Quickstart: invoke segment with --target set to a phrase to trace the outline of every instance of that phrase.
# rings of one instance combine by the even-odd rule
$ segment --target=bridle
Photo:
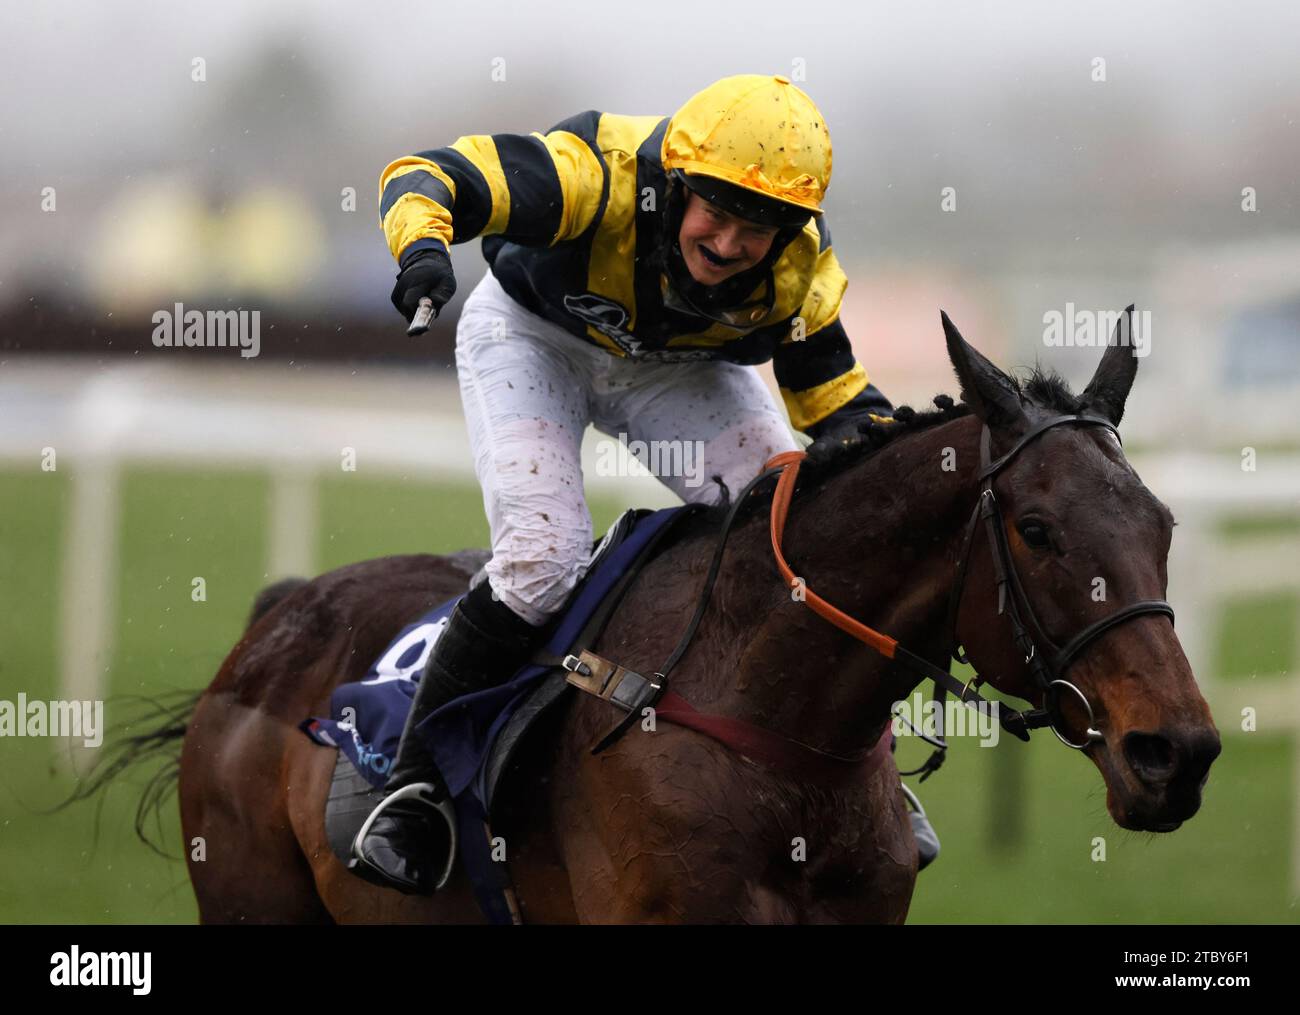
[[[1043,707],[1021,711],[1003,709],[981,697],[975,689],[986,680],[978,674],[964,685],[944,670],[898,645],[895,640],[858,622],[815,595],[794,574],[781,553],[781,537],[804,451],[788,452],[771,458],[761,476],[780,473],[772,507],[771,536],[776,561],[788,585],[801,584],[805,603],[830,622],[914,673],[935,681],[937,690],[954,693],[960,701],[986,711],[992,708],[1005,730],[1028,742],[1030,730],[1049,726],[1063,744],[1081,751],[1102,739],[1088,697],[1064,675],[1073,661],[1106,631],[1133,618],[1158,613],[1174,619],[1174,611],[1166,600],[1143,600],[1123,607],[1081,630],[1061,648],[1044,630],[1024,590],[1007,545],[1004,522],[993,487],[996,478],[1024,448],[1050,429],[1067,424],[1104,426],[1120,440],[1116,426],[1104,418],[1081,414],[1054,415],[1034,426],[996,461],[991,460],[991,432],[985,423],[981,435],[980,493],[966,529],[948,611],[949,646],[953,660],[968,663],[957,643],[956,622],[964,590],[968,563],[980,521],[984,521],[993,563],[999,615],[1006,614],[1011,622],[1013,639],[1043,697]],[[1061,694],[1072,694],[1088,714],[1083,742],[1075,743],[1062,732]],[[937,768],[937,762],[922,767]]]
[[[668,700],[670,674],[689,648],[706,610],[722,564],[726,542],[739,512],[755,489],[772,477],[778,478],[771,505],[770,534],[775,561],[787,587],[802,592],[797,598],[820,616],[920,678],[934,680],[937,700],[952,692],[962,703],[994,716],[1008,732],[1027,742],[1031,730],[1049,726],[1063,744],[1081,751],[1102,740],[1090,702],[1080,689],[1063,676],[1073,661],[1105,632],[1124,622],[1151,613],[1174,617],[1172,608],[1165,600],[1144,600],[1125,606],[1081,630],[1061,648],[1045,633],[1025,593],[1007,546],[1004,523],[993,488],[995,479],[1025,447],[1051,428],[1068,424],[1104,426],[1119,439],[1117,428],[1103,417],[1076,414],[1054,416],[1033,426],[1004,456],[991,461],[991,432],[985,423],[981,436],[980,493],[966,529],[948,607],[948,656],[968,664],[958,645],[956,621],[964,592],[969,559],[981,519],[988,537],[998,597],[998,613],[1010,617],[1013,639],[1043,697],[1043,707],[1016,711],[981,697],[976,690],[986,680],[977,674],[964,684],[950,673],[898,644],[896,640],[861,623],[824,600],[796,576],[782,553],[781,541],[801,465],[807,454],[801,450],[776,454],[733,501],[723,523],[697,604],[673,652],[651,679],[584,652],[593,665],[616,668],[620,680],[630,679],[632,701],[624,716],[591,750],[596,755],[619,739],[641,715],[641,709]],[[735,732],[768,742],[768,758],[784,753],[778,762],[800,754],[838,762],[857,762],[868,754],[848,758],[826,755],[756,726],[725,717],[696,715],[696,728],[740,751]],[[1084,742],[1072,742],[1062,731],[1061,694],[1067,692],[1081,702],[1087,715]],[[922,773],[922,780],[941,766],[947,746],[943,739],[921,735],[937,749],[921,767],[902,775]],[[561,662],[565,669],[581,673],[582,659],[572,653]],[[679,711],[690,707],[674,694]],[[617,599],[610,599],[602,608],[611,611]]]
[[[990,460],[991,433],[986,424],[981,431],[981,492],[968,524],[949,608],[949,629],[953,658],[960,663],[968,663],[957,642],[956,623],[970,555],[979,521],[983,519],[993,562],[999,615],[1006,614],[1011,622],[1013,639],[1038,688],[1043,692],[1044,708],[1007,715],[1024,730],[1024,739],[1028,739],[1028,730],[1047,726],[1069,747],[1082,750],[1104,738],[1095,727],[1095,716],[1086,695],[1064,676],[1072,662],[1106,631],[1135,617],[1151,614],[1167,615],[1173,623],[1174,611],[1166,600],[1144,600],[1127,605],[1082,629],[1061,648],[1045,631],[1031,604],[1010,555],[1003,518],[992,484],[997,476],[1028,445],[1049,429],[1066,424],[1105,426],[1123,446],[1116,426],[1102,417],[1078,414],[1054,416],[1034,426],[1005,454],[995,461]],[[1061,730],[1060,695],[1069,691],[1088,714],[1084,742],[1075,744]],[[984,681],[977,675],[970,683],[977,686]]]

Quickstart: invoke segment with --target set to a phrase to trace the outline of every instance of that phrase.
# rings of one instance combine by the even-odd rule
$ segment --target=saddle
[[[802,778],[864,776],[887,758],[894,743],[887,723],[875,743],[849,756],[831,754],[734,717],[702,713],[669,687],[669,675],[685,653],[705,613],[730,531],[741,504],[766,480],[781,475],[772,505],[772,536],[775,559],[783,574],[788,568],[780,552],[780,535],[802,452],[775,457],[733,502],[722,529],[695,609],[673,653],[649,678],[589,651],[626,591],[674,523],[701,508],[698,504],[652,512],[633,510],[624,514],[597,547],[587,574],[540,652],[511,681],[457,699],[432,714],[415,731],[425,739],[455,803],[460,854],[483,912],[496,923],[522,923],[503,864],[491,855],[491,816],[494,796],[513,754],[532,724],[574,685],[624,710],[622,719],[592,750],[596,754],[624,734],[648,706],[654,706],[656,718],[700,733],[757,762]],[[376,804],[415,691],[410,675],[422,666],[455,603],[454,599],[407,626],[363,682],[340,685],[331,697],[332,715],[365,717],[366,732],[349,718],[305,720],[301,728],[317,742],[339,748],[372,789],[366,789],[338,760],[326,818],[331,846],[347,866],[353,863],[350,846],[361,823]],[[819,601],[809,592],[809,603],[833,623],[874,645],[888,657],[909,656],[896,643]],[[919,807],[912,814],[913,826],[927,832],[929,825]],[[950,681],[951,675],[925,665]]]
[[[457,806],[460,855],[485,915],[497,924],[518,922],[502,865],[493,861],[489,853],[490,823],[495,797],[527,732],[573,685],[573,662],[598,636],[639,572],[663,544],[663,538],[683,520],[702,508],[698,504],[655,511],[635,508],[622,514],[595,545],[584,578],[575,589],[542,650],[508,682],[459,699],[429,719],[428,742]],[[382,791],[414,693],[414,677],[420,673],[459,596],[406,624],[361,680],[339,686],[331,697],[330,716],[310,718],[299,726],[315,743],[339,749],[325,813],[327,839],[333,852],[349,869],[354,862],[350,849],[358,829],[384,796]],[[623,685],[623,697],[610,701],[631,710],[640,698],[630,694],[635,682],[630,678]],[[482,568],[470,581],[471,588],[487,578]],[[644,685],[639,692],[648,700],[652,688]]]

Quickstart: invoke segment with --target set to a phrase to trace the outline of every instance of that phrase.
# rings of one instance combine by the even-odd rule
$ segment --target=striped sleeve
[[[839,316],[847,281],[832,249],[829,228],[823,219],[815,224],[820,236],[814,277],[793,328],[776,349],[773,358],[774,372],[793,427],[802,431],[825,418],[857,397],[868,385],[868,374],[857,361]]]
[[[548,133],[477,135],[463,136],[449,146],[398,159],[387,166],[380,179],[380,221],[393,257],[399,260],[416,250],[447,247],[480,236],[501,234],[513,241],[533,245],[547,245],[578,236],[591,224],[601,200],[605,172],[603,163],[589,143],[570,131],[556,128]]]

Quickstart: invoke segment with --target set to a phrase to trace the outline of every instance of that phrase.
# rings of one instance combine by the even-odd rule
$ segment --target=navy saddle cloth
[[[331,695],[329,716],[304,719],[299,728],[318,744],[338,748],[340,754],[326,820],[332,847],[346,863],[350,836],[382,795],[377,792],[387,779],[424,665],[458,600],[458,596],[407,624],[360,681],[339,685]],[[490,812],[492,796],[504,765],[502,734],[509,726],[516,740],[531,717],[524,707],[545,682],[546,705],[564,691],[563,671],[548,665],[528,664],[505,683],[450,702],[425,719],[415,730],[425,739],[456,802],[462,858],[486,914],[496,922],[511,922],[503,897],[504,876],[487,855],[483,826]],[[654,511],[629,511],[619,518],[595,549],[587,573],[542,651],[560,657],[568,652],[610,590],[666,527],[686,509],[678,507]],[[510,723],[518,711],[523,722]]]

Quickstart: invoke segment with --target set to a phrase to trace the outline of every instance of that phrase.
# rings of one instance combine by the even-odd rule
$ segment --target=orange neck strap
[[[869,627],[849,616],[814,593],[804,580],[796,576],[783,556],[781,542],[800,467],[807,452],[796,450],[775,455],[764,465],[764,470],[779,467],[783,468],[773,495],[770,530],[773,552],[778,567],[788,587],[802,592],[802,599],[815,613],[887,658],[894,659],[897,641]]]

